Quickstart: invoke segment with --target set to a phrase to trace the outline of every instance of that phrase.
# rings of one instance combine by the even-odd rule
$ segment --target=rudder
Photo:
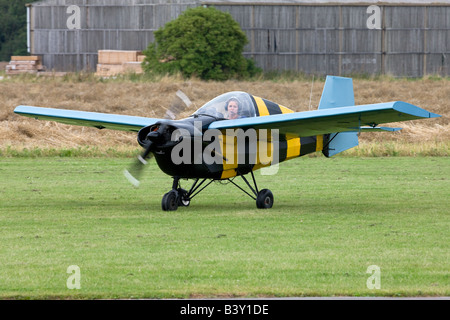
[[[352,79],[343,77],[331,76],[327,76],[318,109],[323,109],[345,107],[355,105]],[[357,132],[343,132],[339,133],[329,133],[327,141],[324,141],[324,148],[322,152],[326,157],[330,157],[341,152],[356,146],[359,144]]]

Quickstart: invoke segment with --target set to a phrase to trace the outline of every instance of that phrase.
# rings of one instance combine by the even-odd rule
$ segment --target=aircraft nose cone
[[[155,131],[148,133],[148,134],[146,138],[151,141],[156,141],[161,137],[161,133],[157,131]]]

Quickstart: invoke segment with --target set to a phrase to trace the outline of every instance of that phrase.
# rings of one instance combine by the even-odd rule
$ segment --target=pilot
[[[238,99],[233,97],[226,101],[225,109],[228,113],[228,119],[236,119],[240,118],[239,113],[241,105]]]

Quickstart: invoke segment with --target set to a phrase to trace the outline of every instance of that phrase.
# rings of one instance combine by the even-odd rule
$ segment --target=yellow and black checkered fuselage
[[[267,135],[259,133],[256,148],[257,154],[255,163],[251,165],[251,170],[254,171],[274,164],[274,161],[281,162],[305,155],[317,151],[322,151],[324,144],[324,135],[303,137],[287,134],[278,136],[278,142],[274,143],[271,138],[273,133],[268,129]],[[237,137],[234,135],[230,137],[224,129],[221,137],[223,160],[223,169],[219,179],[225,179],[233,177],[240,174],[244,174],[249,171],[249,163],[239,163],[238,159],[239,153],[237,149]],[[265,99],[255,96],[251,96],[256,112],[256,116],[268,116],[295,112],[290,109]],[[233,160],[226,155],[232,154]],[[278,152],[274,160],[275,151]],[[264,157],[258,156],[263,154]]]

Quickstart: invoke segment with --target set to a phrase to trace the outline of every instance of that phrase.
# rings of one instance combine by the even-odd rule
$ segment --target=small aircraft
[[[144,151],[128,170],[124,170],[125,175],[133,185],[138,186],[143,168],[150,157],[154,157],[160,169],[173,178],[172,189],[162,197],[162,209],[166,211],[175,210],[180,206],[188,206],[191,200],[214,181],[229,181],[255,200],[258,208],[272,208],[274,201],[272,192],[267,189],[259,190],[255,180],[254,171],[273,167],[284,161],[318,151],[329,157],[358,145],[358,135],[362,132],[384,131],[391,132],[402,129],[377,126],[380,124],[426,118],[433,118],[441,116],[404,102],[399,101],[355,106],[352,78],[327,76],[321,98],[317,110],[300,112],[295,112],[281,105],[245,92],[236,91],[223,94],[206,103],[190,116],[181,120],[152,118],[25,106],[16,106],[15,113],[36,119],[56,121],[67,124],[138,132],[137,140]],[[194,179],[192,186],[188,190],[182,189],[180,179]],[[232,180],[240,176],[251,191],[247,191]],[[253,186],[245,176],[251,174]],[[189,104],[188,97],[183,97],[184,101]]]

